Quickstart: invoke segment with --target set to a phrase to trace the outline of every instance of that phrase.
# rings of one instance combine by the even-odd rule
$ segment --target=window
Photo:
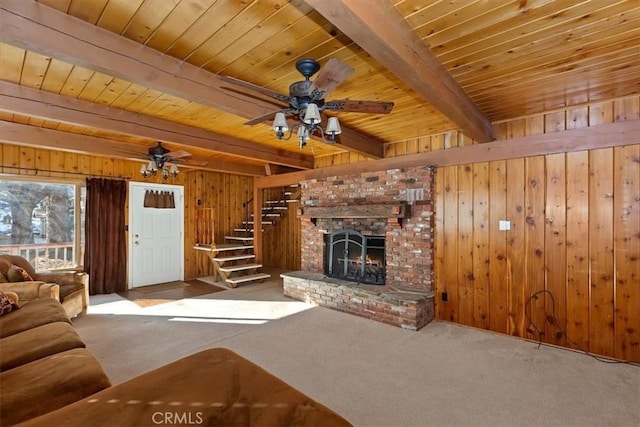
[[[84,249],[84,212],[86,189],[83,184],[64,183],[54,182],[16,181],[1,180],[0,185],[0,253],[19,255],[27,259],[37,271],[70,268],[75,268],[82,264]]]

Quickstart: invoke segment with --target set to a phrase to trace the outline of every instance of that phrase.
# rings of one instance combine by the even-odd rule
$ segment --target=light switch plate
[[[511,229],[511,222],[508,220],[500,220],[499,223],[499,230],[502,231],[507,231]]]

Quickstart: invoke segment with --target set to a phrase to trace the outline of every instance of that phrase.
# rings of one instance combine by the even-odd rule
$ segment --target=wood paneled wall
[[[215,208],[216,214],[216,241],[220,242],[242,223],[243,217],[242,203],[250,199],[253,191],[253,178],[245,176],[191,170],[183,168],[177,178],[168,179],[167,183],[185,186],[185,279],[213,275],[213,269],[211,263],[204,253],[194,250],[196,225],[195,220],[197,207]],[[156,177],[145,180],[139,174],[141,163],[122,159],[93,156],[0,143],[0,173],[7,174],[0,179],[9,179],[13,176],[22,176],[36,179],[40,177],[84,182],[86,176],[95,176],[119,178],[142,182],[162,183],[162,178]]]
[[[569,347],[584,349],[594,353],[634,361],[640,361],[640,145],[634,145],[443,168],[437,171],[436,220],[437,237],[436,250],[437,291],[449,294],[448,302],[438,301],[438,314],[440,318],[472,326]],[[640,107],[634,98],[496,124],[495,129],[499,139],[584,127],[621,120],[640,120]],[[500,219],[510,221],[511,229],[503,232],[498,227]]]
[[[265,266],[278,268],[288,270],[300,270],[301,266],[301,225],[296,213],[300,205],[299,201],[287,203],[288,209],[275,227],[264,226],[263,243],[263,255],[262,264]],[[281,200],[284,188],[271,188],[264,190],[264,200]]]

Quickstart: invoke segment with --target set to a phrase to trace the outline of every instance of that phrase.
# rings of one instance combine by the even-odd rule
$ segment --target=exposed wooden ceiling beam
[[[97,104],[18,85],[0,81],[0,111],[4,111],[86,127],[107,130],[112,132],[170,142],[186,146],[216,151],[223,154],[258,160],[301,169],[313,169],[313,157],[307,155],[269,147],[232,137],[218,134],[204,130],[118,109],[110,108]]]
[[[353,174],[410,167],[432,166],[441,167],[545,155],[594,149],[614,147],[640,143],[640,119],[609,124],[598,125],[587,128],[562,131],[479,144],[387,158],[380,160],[333,166],[273,176],[264,176],[256,179],[254,185],[258,188],[267,188],[284,186],[310,179]]]
[[[0,5],[0,41],[15,46],[59,59],[129,81],[147,87],[246,118],[253,118],[282,107],[264,100],[223,89],[225,82],[221,77],[183,61],[164,54],[126,38],[31,0],[5,0]],[[382,142],[345,128],[340,137],[342,147],[375,158],[383,157]]]
[[[304,0],[311,6],[401,80],[461,128],[464,133],[478,142],[487,142],[493,139],[491,122],[479,109],[423,42],[408,25],[403,17],[390,0]]]
[[[140,155],[136,157],[131,144],[115,141],[108,139],[32,126],[12,122],[0,121],[0,141],[20,145],[26,145],[79,153],[102,156],[124,158],[131,160],[143,161],[142,157],[146,154],[144,150],[140,150]],[[199,157],[199,160],[207,160],[207,164],[200,167],[193,167],[181,164],[179,167],[200,169],[244,175],[257,176],[264,176],[265,172],[263,166],[221,161],[215,158]]]

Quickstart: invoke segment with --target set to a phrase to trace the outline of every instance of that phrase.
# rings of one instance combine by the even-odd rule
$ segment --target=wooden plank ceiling
[[[313,168],[313,158],[352,150],[371,158],[382,158],[384,143],[406,140],[458,128],[478,143],[492,140],[491,122],[592,102],[640,93],[640,1],[636,0],[508,0],[461,1],[411,0],[256,0],[2,0],[0,8],[0,141],[138,159],[159,139],[170,149],[188,150],[200,168],[258,175]],[[277,141],[269,123],[245,126],[246,119],[284,107],[277,100],[245,91],[229,91],[221,76],[231,76],[287,95],[290,83],[303,79],[295,69],[295,61],[308,56],[323,64],[335,57],[356,70],[326,98],[389,101],[395,104],[391,114],[336,113],[345,131],[335,146],[317,141],[300,150],[296,140]],[[81,135],[91,136],[92,143],[82,144]]]

